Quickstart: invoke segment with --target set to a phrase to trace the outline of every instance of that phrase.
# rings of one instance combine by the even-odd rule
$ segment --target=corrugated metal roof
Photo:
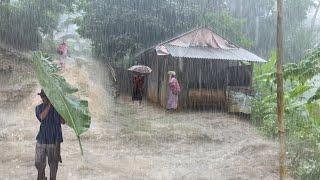
[[[225,39],[219,35],[208,28],[198,28],[166,41],[161,43],[138,54],[136,57],[152,49],[156,50],[157,55],[170,55],[176,57],[198,59],[223,60],[245,61],[252,62],[268,62],[256,55],[244,49],[239,47],[231,42]]]
[[[250,52],[246,50],[241,48],[227,49],[217,49],[205,47],[184,47],[174,46],[166,44],[162,45],[165,46],[171,56],[176,57],[188,58],[203,59],[209,59],[228,60],[241,61],[260,62],[266,62],[265,60]]]

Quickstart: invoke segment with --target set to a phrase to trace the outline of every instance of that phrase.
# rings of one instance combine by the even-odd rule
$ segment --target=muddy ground
[[[123,95],[115,100],[110,94],[111,90],[107,72],[99,62],[88,60],[83,60],[79,58],[75,60],[69,58],[68,70],[63,73],[67,80],[81,89],[78,95],[89,101],[89,108],[92,115],[92,122],[90,130],[82,135],[82,141],[85,155],[81,157],[78,142],[72,130],[68,126],[63,126],[64,140],[62,147],[62,155],[63,163],[59,165],[58,179],[69,180],[92,179],[96,180],[113,179],[223,179],[263,179],[267,180],[278,179],[277,162],[278,147],[276,143],[262,137],[248,121],[237,116],[219,112],[206,112],[186,111],[175,113],[167,113],[162,108],[144,101],[142,105],[133,105],[128,96]],[[35,137],[38,131],[39,123],[34,116],[34,108],[41,100],[36,94],[40,88],[31,78],[35,76],[30,75],[27,80],[29,87],[18,100],[0,108],[0,147],[1,151],[0,162],[0,179],[36,179],[36,170],[34,166]],[[5,86],[10,89],[21,82]],[[27,64],[25,73],[32,74]],[[10,83],[4,80],[2,75],[2,82]],[[18,72],[14,79],[20,76]]]

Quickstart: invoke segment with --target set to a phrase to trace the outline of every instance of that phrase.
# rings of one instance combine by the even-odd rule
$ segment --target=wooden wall
[[[117,85],[121,93],[131,93],[132,91],[132,73],[130,72],[126,69],[119,67],[114,67],[116,73],[117,81]]]
[[[155,103],[159,103],[161,106],[166,107],[168,92],[168,71],[175,71],[181,87],[181,93],[179,96],[179,108],[193,108],[211,106],[224,108],[227,102],[226,93],[227,87],[231,85],[240,86],[250,86],[252,78],[252,66],[241,66],[239,62],[232,61],[195,59],[181,58],[174,58],[171,56],[157,56],[155,51],[150,51],[141,56],[140,63],[151,67],[153,71],[148,77],[147,88],[147,96],[150,101]]]

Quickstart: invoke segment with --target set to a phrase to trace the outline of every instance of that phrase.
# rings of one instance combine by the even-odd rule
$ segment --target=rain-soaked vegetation
[[[37,65],[32,68],[29,55],[34,51],[40,51],[51,60],[57,58],[56,47],[62,41],[67,41],[75,69],[63,71],[60,75],[76,84],[79,90],[77,97],[87,96],[93,126],[83,137],[84,150],[84,154],[89,154],[88,162],[77,167],[81,172],[79,176],[73,176],[68,172],[62,171],[66,179],[85,177],[87,172],[93,174],[88,179],[95,177],[106,178],[167,178],[177,179],[186,177],[192,179],[202,178],[277,179],[271,167],[265,166],[270,175],[259,169],[260,176],[239,176],[250,170],[242,167],[238,172],[227,175],[213,168],[219,168],[227,171],[240,167],[242,163],[231,154],[258,152],[274,151],[272,144],[277,138],[276,56],[277,4],[276,0],[0,0],[0,101],[0,144],[17,142],[25,138],[32,142],[29,131],[22,135],[14,135],[20,126],[12,130],[7,128],[14,125],[7,120],[20,112],[8,104],[36,97],[29,94],[45,84],[31,80],[42,71]],[[131,66],[137,64],[137,57],[147,49],[167,40],[200,27],[207,27],[236,46],[244,48],[266,60],[266,63],[254,63],[253,68],[252,79],[247,81],[250,87],[251,113],[245,117],[249,124],[243,124],[241,114],[227,115],[224,108],[186,108],[175,114],[163,112],[149,102],[139,110],[124,100],[116,100],[119,93],[131,91],[131,82],[117,84],[117,80],[130,79],[131,74],[122,72]],[[294,179],[319,179],[320,175],[320,17],[320,0],[284,0],[284,89],[287,154],[287,161],[289,176]],[[200,72],[200,83],[193,85],[192,78],[196,78],[196,71],[192,69],[200,60],[190,66],[191,70],[183,75],[183,71],[177,73],[182,85],[182,95],[186,94],[187,88],[197,88],[207,90],[215,86],[212,80],[221,79],[213,76],[225,76],[225,74],[212,72],[212,63]],[[140,171],[136,170],[135,162],[129,160],[120,163],[112,158],[129,157],[134,155],[134,161],[145,156],[154,158],[151,170],[139,163]],[[89,120],[75,120],[80,123],[76,125],[67,120],[67,124],[75,130],[77,137],[88,129],[80,126]],[[68,148],[69,160],[66,156],[63,161],[75,161],[64,164],[64,169],[77,163],[77,156]],[[187,164],[192,155],[208,160],[202,168],[197,164]],[[273,142],[258,144],[254,137],[261,134]],[[110,151],[110,159],[99,159],[100,151]],[[243,142],[250,145],[235,151],[230,150]],[[117,172],[119,167],[125,167],[119,176],[110,175],[112,171]],[[14,162],[16,166],[24,166],[22,157]],[[260,134],[253,133],[248,126],[253,126],[259,129]],[[73,141],[71,133],[67,131],[65,141]],[[47,85],[44,89],[48,92],[58,88]],[[206,144],[202,152],[198,149],[198,143]],[[207,119],[217,117],[219,122],[213,123]],[[203,176],[187,168],[196,169],[203,172]],[[102,163],[111,159],[118,165]],[[174,153],[185,152],[181,157],[183,162]],[[233,162],[223,163],[219,161],[234,161],[237,167],[232,168]],[[29,120],[35,118],[31,109],[30,117],[24,118]],[[102,86],[102,91],[96,84],[103,81]],[[249,62],[242,62],[241,66],[249,66]],[[114,98],[109,98],[110,90],[114,93]],[[0,157],[1,163],[5,164],[6,158]],[[178,174],[169,170],[177,167]],[[111,83],[103,80],[109,75]],[[11,147],[5,146],[4,151],[9,152]],[[195,110],[204,110],[194,116]],[[101,149],[100,143],[109,144]],[[172,66],[182,69],[179,63]],[[71,108],[78,109],[71,102]],[[166,156],[167,162],[160,161]],[[166,166],[166,171],[158,170]],[[67,111],[59,105],[62,112]],[[190,148],[200,151],[191,152]],[[9,173],[0,168],[0,172]],[[163,70],[156,70],[159,75]],[[156,92],[161,95],[161,88]],[[12,131],[12,136],[5,135]],[[196,158],[195,162],[203,162]],[[251,155],[245,154],[244,159]],[[157,166],[156,162],[164,163]],[[95,91],[89,93],[92,87]],[[10,112],[5,111],[10,106]],[[27,174],[24,179],[30,179]],[[133,174],[122,175],[128,172]],[[81,133],[76,133],[79,128]],[[207,66],[204,62],[201,66]]]

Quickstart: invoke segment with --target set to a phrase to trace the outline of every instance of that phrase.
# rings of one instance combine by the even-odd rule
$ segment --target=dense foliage
[[[232,17],[229,13],[225,12],[222,14],[212,12],[213,7],[221,6],[223,9],[223,2],[208,3],[206,0],[202,0],[198,2],[177,0],[168,1],[148,0],[121,0],[117,1],[111,0],[97,0],[95,1],[90,1],[84,8],[85,15],[79,23],[80,27],[79,31],[81,35],[92,40],[94,49],[94,54],[98,57],[109,60],[117,60],[122,59],[127,56],[131,56],[143,49],[179,34],[204,25],[212,27],[222,34],[231,31],[226,35],[230,35],[229,39],[234,40],[240,43],[244,42],[245,37],[241,35],[241,27],[242,21],[236,18]],[[214,22],[211,18],[216,18]]]
[[[320,155],[319,151],[320,123],[320,85],[319,81],[320,55],[320,49],[318,49],[309,54],[297,64],[289,64],[284,67],[285,87],[285,114],[288,149],[292,167],[295,169],[295,173],[303,179],[314,179],[320,176]],[[269,62],[259,67],[255,67],[255,79],[254,83],[256,94],[253,104],[253,115],[252,119],[257,123],[262,131],[267,135],[273,137],[277,137],[276,106],[275,62],[275,55],[273,55]]]
[[[249,48],[253,45],[253,42],[248,39],[241,30],[244,24],[245,24],[245,20],[236,18],[231,15],[228,11],[222,11],[218,13],[208,12],[205,14],[203,19],[204,23],[207,27],[211,27],[214,31],[223,37],[224,37],[231,40],[238,45],[240,45]]]
[[[58,24],[60,15],[67,10],[71,10],[73,0],[21,0],[19,1],[10,3],[10,1],[0,4],[0,40],[5,43],[13,46],[17,48],[28,49],[37,49],[42,40],[43,37],[47,35],[52,36],[53,32],[56,28]]]
[[[226,38],[240,45],[250,49],[265,57],[275,48],[276,26],[276,18],[275,1],[271,0],[200,0],[196,2],[191,0],[172,0],[168,1],[150,0],[97,0],[93,1],[82,1],[81,7],[85,15],[77,21],[80,26],[79,32],[83,36],[92,40],[94,49],[94,54],[103,59],[119,60],[132,55],[154,44],[179,34],[201,26],[208,26]],[[288,62],[295,62],[301,58],[307,50],[313,47],[316,43],[316,31],[311,30],[311,25],[306,24],[307,12],[315,5],[312,0],[287,0],[285,3],[285,27],[286,31],[285,36],[286,47],[285,56]]]
[[[243,32],[255,43],[252,49],[263,56],[268,56],[271,51],[275,49],[276,43],[276,1],[272,0],[229,0],[230,11],[236,16],[247,20],[243,27]],[[284,24],[285,31],[284,36],[285,44],[285,58],[287,62],[298,62],[311,47],[312,49],[317,42],[315,36],[319,32],[311,30],[312,24],[310,24],[306,21],[309,10],[316,5],[313,0],[285,0],[284,3]]]
[[[117,59],[122,58],[127,55],[132,55],[138,51],[177,33],[189,28],[193,28],[197,19],[192,12],[196,10],[187,7],[179,6],[168,1],[133,0],[121,0],[117,1],[111,0],[99,0],[90,2],[85,8],[86,13],[81,23],[80,34],[92,40],[94,49],[94,53],[97,57]]]
[[[151,45],[200,26],[208,26],[235,43],[246,47],[265,57],[275,48],[275,25],[276,20],[275,1],[271,0],[201,0],[197,1],[187,0],[172,0],[168,1],[152,0],[96,0],[92,1],[84,0],[23,0],[11,2],[7,0],[0,3],[0,37],[1,41],[19,48],[37,49],[44,36],[51,36],[58,25],[60,15],[66,12],[81,12],[84,16],[78,19],[79,31],[82,36],[93,40],[94,54],[105,59],[123,59],[123,57],[130,56]],[[306,24],[307,12],[316,5],[313,0],[285,0],[285,42],[286,47],[285,56],[288,62],[295,62],[301,58],[307,50],[313,48],[317,40],[314,36],[319,32],[313,25]]]

